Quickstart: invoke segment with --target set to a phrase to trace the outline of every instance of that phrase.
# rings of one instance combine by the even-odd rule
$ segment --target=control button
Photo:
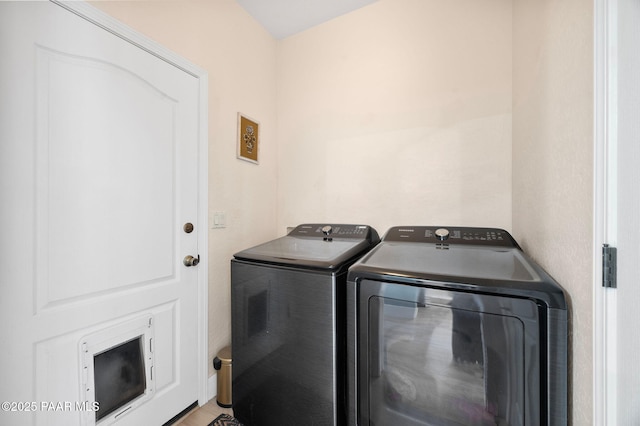
[[[322,226],[321,230],[324,234],[328,236],[329,235],[332,233],[333,229],[331,225],[327,225],[323,227]]]
[[[449,230],[444,228],[440,228],[435,231],[435,233],[436,237],[441,241],[448,239],[449,235]]]

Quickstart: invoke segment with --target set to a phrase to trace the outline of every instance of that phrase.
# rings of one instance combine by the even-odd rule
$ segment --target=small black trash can
[[[217,370],[217,394],[216,399],[219,406],[226,408],[232,407],[232,364],[231,347],[227,346],[220,350],[218,354],[213,361],[214,369]]]

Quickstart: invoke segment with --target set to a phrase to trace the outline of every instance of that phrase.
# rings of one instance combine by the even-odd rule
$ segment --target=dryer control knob
[[[450,234],[448,229],[444,228],[440,228],[435,231],[435,233],[436,237],[441,241],[448,239],[449,235]]]
[[[327,235],[327,236],[331,234],[333,230],[332,227],[333,226],[327,225],[323,227],[322,226],[321,230],[323,233],[323,234]]]

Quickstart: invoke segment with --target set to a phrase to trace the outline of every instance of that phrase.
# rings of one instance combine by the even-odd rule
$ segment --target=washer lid
[[[419,277],[430,277],[437,276],[456,277],[468,280],[536,282],[540,280],[539,274],[529,264],[520,250],[513,248],[484,248],[461,246],[452,246],[444,248],[428,244],[417,244],[407,243],[385,242],[373,253],[359,263],[364,266],[370,266],[394,273]]]
[[[304,224],[298,226],[286,236],[259,245],[234,254],[235,259],[274,264],[291,265],[298,267],[331,270],[338,269],[362,255],[379,242],[378,233],[372,228],[365,225],[348,225]]]
[[[446,242],[435,242],[431,239],[439,237],[434,233],[425,235],[426,227],[402,227],[402,235],[406,234],[405,229],[415,228],[409,235],[420,235],[420,238],[399,239],[399,227],[391,229],[379,245],[350,268],[348,281],[355,282],[362,278],[384,281],[390,281],[421,286],[438,287],[537,299],[552,307],[563,309],[567,308],[564,290],[546,272],[521,250],[509,234],[501,229],[503,240],[484,240],[485,230],[481,234],[483,239],[473,240],[460,238],[457,242],[452,238]],[[464,231],[465,227],[456,229]]]

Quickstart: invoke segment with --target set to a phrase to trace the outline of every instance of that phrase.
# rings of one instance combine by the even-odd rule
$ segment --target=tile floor
[[[223,408],[218,405],[215,398],[201,407],[195,408],[175,423],[173,425],[188,426],[207,426],[222,413],[233,415],[233,410],[230,408]]]

